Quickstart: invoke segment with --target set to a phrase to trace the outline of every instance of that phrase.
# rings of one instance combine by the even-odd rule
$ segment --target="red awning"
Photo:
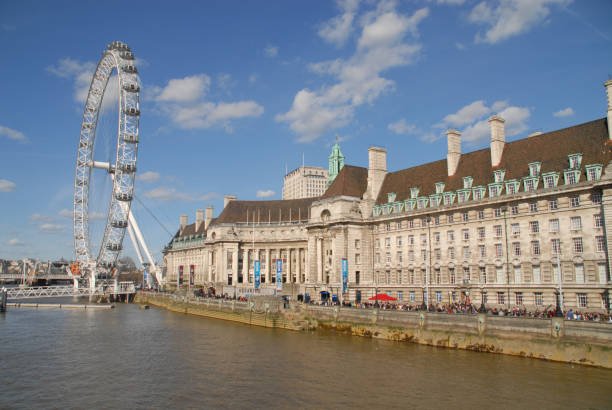
[[[382,293],[383,294],[377,294],[377,295],[370,298],[367,300],[374,301],[376,300],[381,301],[397,301],[397,299],[386,294]]]

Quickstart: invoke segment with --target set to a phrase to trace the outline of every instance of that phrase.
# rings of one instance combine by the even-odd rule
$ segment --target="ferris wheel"
[[[137,240],[139,239],[154,269],[155,265],[153,260],[131,211],[131,203],[134,197],[134,186],[139,140],[139,120],[140,114],[139,101],[140,83],[133,53],[128,45],[114,40],[103,52],[92,79],[86,101],[82,122],[77,154],[74,188],[74,242],[76,259],[80,266],[94,275],[100,271],[110,271],[115,265],[123,246],[123,240],[127,229],[135,246],[139,259],[143,263]],[[95,160],[94,155],[96,132],[103,99],[112,73],[116,71],[118,90],[118,129],[113,157],[106,162]],[[112,186],[104,230],[100,243],[94,249],[90,233],[90,216],[89,212],[90,190],[93,170],[103,170],[112,182]]]

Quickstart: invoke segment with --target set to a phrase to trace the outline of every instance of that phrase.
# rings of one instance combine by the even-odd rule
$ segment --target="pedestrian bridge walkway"
[[[27,299],[57,297],[84,296],[109,295],[124,295],[136,293],[134,282],[119,282],[117,283],[100,284],[94,289],[87,287],[63,286],[24,287],[20,288],[6,288],[7,299]]]

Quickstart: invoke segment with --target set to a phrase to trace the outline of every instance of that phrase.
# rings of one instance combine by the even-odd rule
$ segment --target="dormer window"
[[[492,184],[488,184],[489,193],[489,197],[492,198],[500,196],[502,192],[503,188],[503,184],[499,183],[490,183]]]
[[[445,206],[449,206],[453,204],[454,202],[455,197],[455,193],[453,192],[445,192],[443,195],[443,202]]]
[[[574,153],[576,154],[572,154],[568,155],[570,169],[579,169],[581,166],[582,157],[582,153]]]
[[[395,192],[392,192],[388,193],[388,203],[390,203],[394,202],[396,197],[396,193]]]
[[[462,203],[468,201],[470,196],[471,190],[469,189],[458,190],[457,195],[458,203]]]
[[[539,181],[539,177],[527,177],[523,178],[524,187],[524,191],[527,192],[531,192],[536,190],[538,186]]]
[[[417,199],[417,209],[422,209],[426,207],[428,202],[428,198],[424,197],[422,197]]]
[[[519,183],[518,181],[513,179],[506,182],[506,194],[508,195],[512,195],[518,193],[519,187]]]
[[[494,180],[496,183],[500,183],[504,181],[505,173],[507,171],[503,170],[497,170],[495,171],[494,172]]]
[[[473,178],[470,176],[466,176],[468,177],[463,177],[463,185],[464,189],[471,189],[472,187]]]
[[[536,177],[540,175],[541,162],[535,162],[528,164],[529,168],[529,175],[532,177]]]
[[[440,194],[431,194],[429,198],[430,203],[430,207],[437,207],[440,205],[442,197]]]
[[[444,190],[445,184],[442,182],[437,182],[435,185],[437,195],[438,194],[442,194]]]
[[[578,169],[570,169],[564,171],[564,176],[565,184],[567,185],[572,184],[576,184],[579,182],[580,178],[580,170]]]
[[[589,165],[586,165],[586,169],[587,179],[589,181],[595,181],[600,179],[601,177],[602,165],[600,164],[593,164]]]
[[[480,200],[484,198],[486,190],[485,187],[481,186],[477,186],[479,187],[474,187],[472,190],[472,195],[474,200]]]
[[[410,189],[410,195],[411,199],[416,199],[418,196],[419,192],[419,188],[417,187],[413,187],[411,188]]]
[[[415,209],[416,201],[415,199],[409,199],[405,201],[405,209],[406,211],[413,210]]]
[[[373,216],[379,216],[380,214],[380,207],[378,206],[374,206],[373,209]]]
[[[544,188],[552,188],[556,187],[558,183],[559,173],[557,172],[551,172],[543,174],[543,180]]]

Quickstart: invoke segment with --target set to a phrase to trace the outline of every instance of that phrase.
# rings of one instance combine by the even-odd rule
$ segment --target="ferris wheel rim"
[[[109,44],[102,54],[91,81],[85,105],[81,126],[75,171],[74,198],[74,240],[76,260],[83,266],[93,268],[114,266],[121,251],[133,197],[138,148],[139,122],[140,113],[139,104],[140,83],[137,69],[134,63],[134,56],[127,44],[116,41]],[[112,71],[116,71],[118,80],[118,105],[119,115],[116,145],[115,164],[107,163],[107,171],[111,177],[113,186],[110,197],[104,233],[97,256],[93,259],[89,231],[89,199],[91,172],[93,168],[100,168],[102,163],[96,162],[93,157],[98,118],[102,103]]]

